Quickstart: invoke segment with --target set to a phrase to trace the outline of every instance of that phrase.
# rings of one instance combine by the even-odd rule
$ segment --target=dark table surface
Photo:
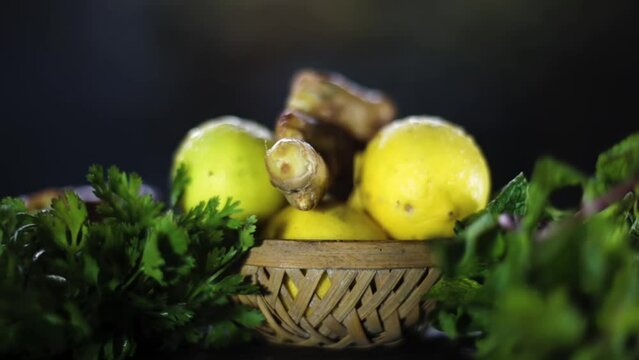
[[[424,337],[417,333],[408,335],[402,343],[391,346],[384,346],[367,349],[345,349],[339,350],[295,347],[275,346],[259,340],[246,344],[235,345],[227,349],[191,352],[186,353],[182,352],[168,356],[168,358],[196,360],[217,359],[293,360],[311,360],[320,359],[325,360],[368,359],[366,360],[390,359],[472,359],[473,349],[469,344],[462,342],[453,342],[444,336],[430,334]],[[167,354],[161,357],[167,359]]]

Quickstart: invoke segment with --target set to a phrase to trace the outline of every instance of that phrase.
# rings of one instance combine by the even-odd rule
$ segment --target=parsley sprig
[[[214,198],[184,213],[169,209],[149,195],[141,195],[142,178],[135,174],[127,174],[112,166],[107,173],[100,166],[92,166],[87,177],[100,201],[94,213],[74,192],[68,191],[53,201],[51,209],[34,214],[28,213],[21,199],[7,198],[0,200],[0,341],[0,357],[72,356],[78,359],[122,359],[132,356],[141,347],[157,349],[176,349],[190,344],[204,348],[217,347],[250,338],[247,329],[259,325],[263,320],[260,313],[231,302],[231,295],[255,293],[258,288],[247,283],[241,275],[228,270],[230,266],[253,245],[256,219],[252,217],[242,220],[231,217],[238,212],[238,203]],[[175,177],[171,198],[173,204],[177,203],[188,180],[180,169]]]
[[[455,239],[440,242],[437,247],[443,263],[444,276],[434,287],[428,296],[438,302],[437,310],[431,314],[434,324],[452,337],[470,337],[476,340],[478,357],[494,359],[631,359],[639,356],[639,132],[624,140],[599,156],[595,174],[589,177],[569,165],[548,157],[538,160],[529,182],[523,175],[519,175],[507,185],[486,208],[458,225]],[[581,203],[573,208],[559,208],[553,203],[554,195],[569,187],[578,187],[583,194]]]

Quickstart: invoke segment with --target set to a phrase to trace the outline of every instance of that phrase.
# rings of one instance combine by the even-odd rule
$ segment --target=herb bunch
[[[238,203],[227,200],[224,204],[216,197],[184,213],[170,209],[150,196],[140,194],[141,178],[135,174],[127,174],[112,166],[107,173],[100,166],[92,166],[87,177],[100,201],[94,212],[71,190],[53,201],[51,209],[34,214],[28,213],[22,200],[8,197],[0,201],[0,335],[0,357],[40,357],[57,355],[79,359],[122,359],[132,356],[138,348],[175,349],[191,344],[205,348],[221,346],[250,338],[247,329],[258,325],[263,321],[261,313],[230,302],[232,295],[255,293],[257,288],[245,282],[242,276],[229,270],[229,266],[253,245],[256,218],[241,220],[230,217],[238,211]],[[188,180],[183,169],[179,169],[170,198],[174,206]]]
[[[455,239],[439,243],[437,247],[443,263],[443,277],[427,296],[438,301],[438,308],[431,314],[434,325],[453,337],[468,337],[476,339],[477,357],[495,359],[538,359],[542,358],[583,359],[626,359],[639,357],[639,166],[639,132],[624,140],[599,156],[594,176],[587,177],[575,168],[549,157],[540,159],[534,168],[530,181],[520,174],[506,186],[486,208],[457,226]],[[557,193],[576,187],[581,191],[581,203],[570,210],[559,208],[553,203]]]

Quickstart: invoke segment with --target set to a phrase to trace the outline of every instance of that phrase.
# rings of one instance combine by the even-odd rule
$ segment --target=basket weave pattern
[[[402,330],[419,323],[423,318],[424,310],[428,310],[432,304],[422,301],[423,297],[440,276],[439,269],[427,266],[418,266],[414,261],[403,264],[400,257],[394,260],[394,267],[383,264],[376,266],[375,256],[382,258],[388,250],[384,245],[379,245],[367,255],[365,250],[362,258],[348,258],[348,264],[338,258],[330,258],[331,251],[349,255],[342,243],[336,250],[333,245],[318,244],[316,249],[326,255],[326,259],[319,258],[303,267],[293,259],[290,263],[268,264],[250,257],[242,268],[242,272],[266,290],[264,294],[238,297],[240,302],[260,309],[266,319],[266,324],[258,329],[269,341],[282,344],[333,348],[356,347],[368,347],[385,344],[394,344],[402,339]],[[329,277],[331,285],[327,292],[320,298],[317,291],[324,277]],[[307,249],[295,249],[297,241],[280,244],[299,254]],[[286,285],[288,278],[294,283],[299,292],[293,297]],[[279,248],[266,251],[285,257],[286,249]],[[323,261],[332,262],[334,269],[325,265]],[[392,248],[400,249],[393,243]],[[421,262],[430,262],[426,258]]]

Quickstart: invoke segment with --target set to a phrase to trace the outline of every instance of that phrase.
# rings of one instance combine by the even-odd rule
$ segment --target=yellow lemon
[[[488,165],[481,151],[472,138],[461,128],[439,118],[420,116],[395,121],[382,129],[369,143],[362,158],[356,181],[356,194],[365,210],[394,238],[401,240],[426,239],[453,235],[455,221],[463,218],[485,207],[490,193],[490,177]]]
[[[359,194],[359,190],[357,186],[355,186],[352,191],[347,200],[347,204],[352,208],[359,210],[365,211],[364,207],[361,201]],[[358,152],[354,155],[353,166],[353,177],[356,183],[360,176],[361,166],[363,159],[363,152]]]
[[[185,163],[190,181],[186,188],[182,205],[188,209],[215,196],[219,196],[222,202],[228,197],[240,201],[241,213],[235,215],[240,218],[253,214],[262,219],[269,217],[284,205],[285,199],[278,190],[271,185],[264,162],[265,150],[272,145],[271,132],[261,125],[251,121],[230,116],[226,116],[208,121],[191,130],[181,144],[174,157],[174,171],[180,163]]]
[[[369,217],[363,212],[341,203],[330,202],[321,204],[317,208],[307,211],[302,211],[289,206],[278,213],[269,221],[263,233],[263,237],[269,239],[304,240],[386,240],[388,235]],[[321,298],[326,294],[331,284],[330,279],[324,274],[315,293]],[[292,279],[286,278],[285,285],[294,299],[298,295],[298,290]]]
[[[317,208],[307,211],[302,211],[290,206],[277,213],[267,224],[263,233],[264,238],[275,239],[298,240],[383,240],[387,238],[383,230],[369,217],[363,212],[338,202],[321,203]]]

